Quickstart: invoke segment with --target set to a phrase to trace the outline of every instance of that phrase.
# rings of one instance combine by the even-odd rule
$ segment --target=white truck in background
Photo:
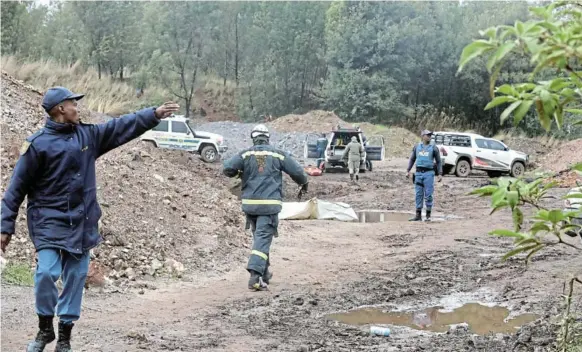
[[[180,115],[174,115],[161,121],[157,126],[143,134],[140,138],[141,141],[152,144],[154,146],[160,148],[177,149],[192,152],[200,155],[202,160],[206,162],[211,163],[218,161],[222,153],[227,152],[227,147],[223,144],[224,140],[223,136],[216,134],[207,132],[197,131],[190,125],[190,120]]]
[[[438,147],[441,155],[443,166],[443,174],[452,173],[459,177],[465,177],[469,176],[472,170],[480,170],[484,171],[491,177],[497,177],[506,174],[516,177],[522,176],[525,171],[525,167],[529,158],[527,154],[517,151],[512,150],[506,145],[498,140],[471,133],[449,132],[434,132],[432,139],[432,143]]]

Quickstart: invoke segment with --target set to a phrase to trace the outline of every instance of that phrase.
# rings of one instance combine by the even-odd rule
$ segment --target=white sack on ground
[[[279,217],[280,220],[305,220],[309,219],[326,220],[336,220],[349,222],[358,220],[358,216],[349,204],[338,202],[331,202],[320,200],[316,198],[313,198],[305,202],[284,202]]]

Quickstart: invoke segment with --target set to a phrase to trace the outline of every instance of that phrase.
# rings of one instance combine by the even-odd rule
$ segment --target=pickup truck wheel
[[[525,165],[521,162],[517,161],[512,165],[511,172],[511,176],[516,178],[521,176],[524,174],[525,170]]]
[[[200,155],[202,159],[202,160],[208,163],[213,163],[217,161],[218,159],[218,153],[216,149],[212,146],[206,146],[201,150]]]
[[[471,167],[469,161],[468,161],[464,159],[462,160],[461,160],[457,163],[455,172],[456,176],[461,177],[468,177],[471,171]]]

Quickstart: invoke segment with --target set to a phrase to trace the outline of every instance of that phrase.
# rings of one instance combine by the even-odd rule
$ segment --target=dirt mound
[[[557,172],[567,169],[577,162],[582,162],[582,139],[577,139],[563,144],[553,150],[540,160],[541,167],[545,170]]]
[[[244,225],[239,203],[217,179],[220,175],[219,165],[208,165],[189,153],[144,147],[139,141],[134,141],[103,156],[97,161],[98,196],[103,212],[100,230],[106,242],[94,251],[96,262],[106,268],[112,278],[125,277],[130,279],[144,275],[156,276],[163,273],[182,274],[185,269],[200,270],[220,269],[239,260],[246,250],[248,238],[243,229]],[[42,124],[41,95],[38,91],[15,80],[3,73],[3,80],[1,101],[3,109],[2,136],[2,176],[1,190],[3,194],[7,186],[23,140]],[[33,262],[34,249],[27,236],[25,205],[24,203],[17,221],[16,235],[6,254],[8,258]],[[83,111],[84,120],[94,122],[102,121],[105,117]]]
[[[315,110],[302,115],[297,115],[293,114],[280,117],[268,124],[272,128],[279,132],[310,132],[315,133],[328,132],[339,125],[347,127],[351,126],[351,123],[348,123],[339,118],[336,114],[330,111]]]
[[[494,137],[500,140],[512,149],[528,154],[530,157],[530,161],[535,166],[539,166],[540,160],[549,153],[560,146],[561,141],[551,137],[543,137],[531,138],[519,136],[507,135],[498,135]]]
[[[420,137],[406,129],[399,127],[389,127],[381,125],[376,125],[369,123],[360,123],[359,125],[368,137],[375,135],[380,135],[384,137],[384,141],[386,152],[386,158],[397,157],[409,157],[414,144],[420,142]]]

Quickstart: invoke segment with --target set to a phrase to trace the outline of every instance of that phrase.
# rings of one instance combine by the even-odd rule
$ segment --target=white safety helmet
[[[270,136],[268,129],[265,125],[261,124],[260,124],[256,126],[255,126],[252,131],[251,134],[251,138],[254,139],[258,137],[263,136],[267,138],[271,137]]]

